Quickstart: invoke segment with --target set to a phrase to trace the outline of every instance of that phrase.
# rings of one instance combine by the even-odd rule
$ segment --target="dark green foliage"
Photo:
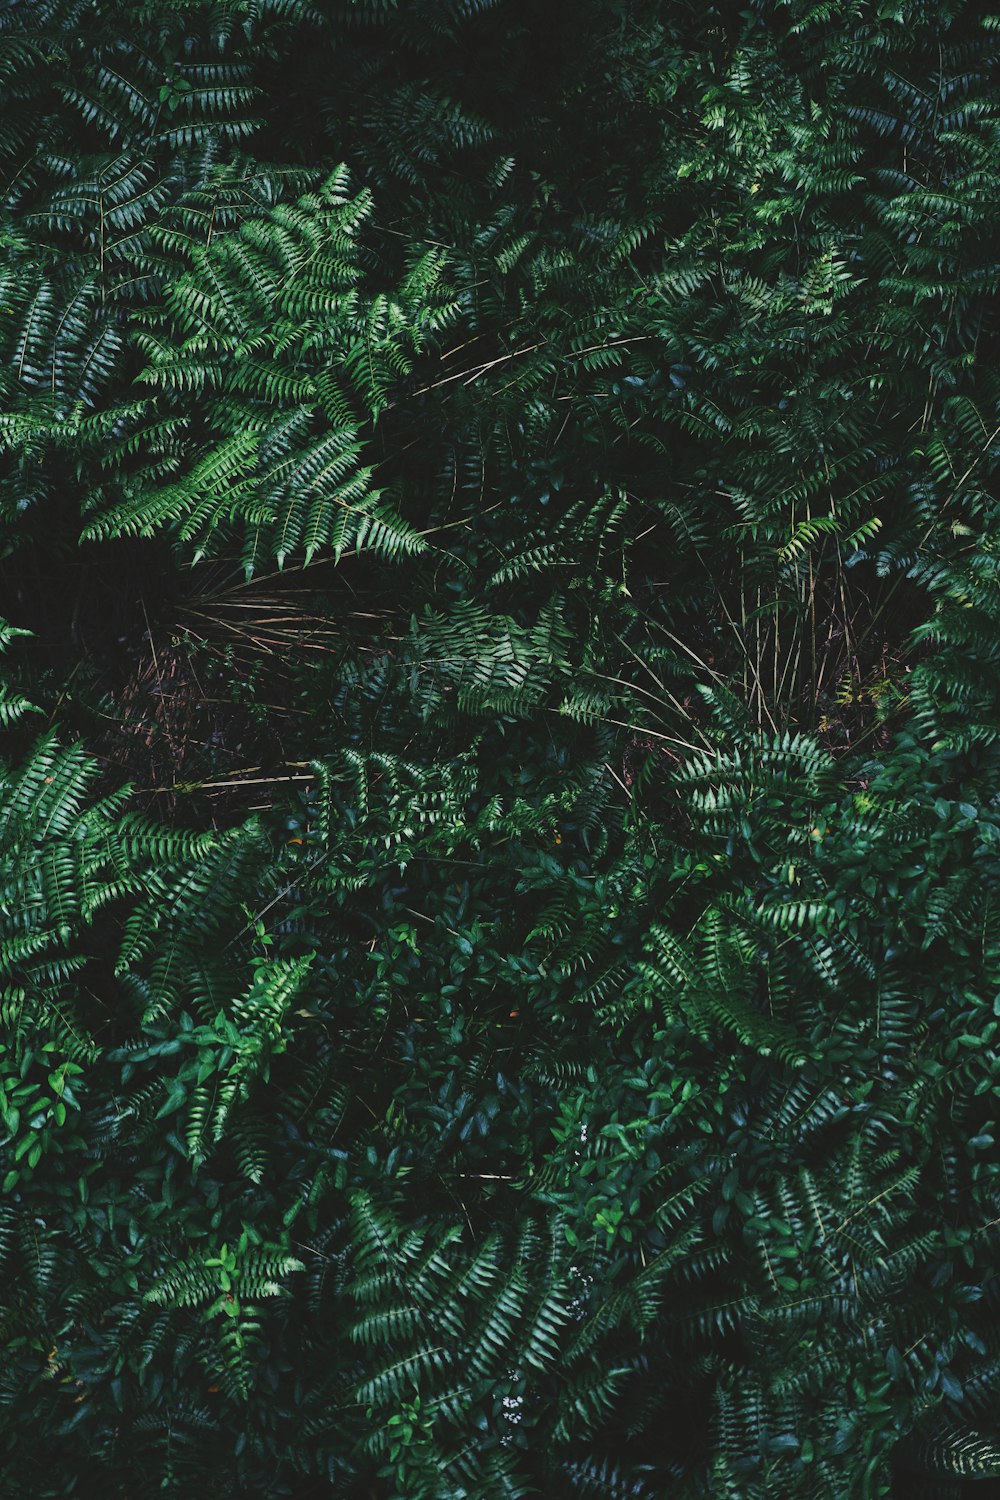
[[[756,0],[747,5],[565,0],[221,0],[15,0],[0,15],[0,648],[0,1063],[1,1469],[12,1500],[97,1494],[422,1500],[872,1497],[1000,1473],[1000,1158],[995,1141],[1000,978],[997,264],[1000,28],[972,2]]]

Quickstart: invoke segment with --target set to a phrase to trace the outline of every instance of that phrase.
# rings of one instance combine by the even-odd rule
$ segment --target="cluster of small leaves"
[[[0,1467],[13,1500],[89,1494],[495,1500],[548,1493],[572,1500],[790,1500],[889,1495],[893,1464],[952,1479],[1000,1473],[1000,1162],[993,1120],[1000,1083],[1000,751],[996,374],[1000,29],[970,0],[676,0],[329,0],[14,0],[0,17],[0,576],[6,673],[0,689]],[[168,819],[144,813],[104,763],[138,659],[157,711],[126,719],[136,742],[198,732],[207,788],[251,787],[257,806],[218,816],[174,778]],[[236,703],[267,722],[267,765],[222,766],[223,714]],[[175,704],[167,654],[184,650],[200,716]]]

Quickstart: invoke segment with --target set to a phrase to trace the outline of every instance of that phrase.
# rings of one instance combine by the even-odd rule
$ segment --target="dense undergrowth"
[[[0,800],[1,1259],[0,1469],[11,1500],[82,1496],[641,1499],[887,1496],[893,1465],[942,1500],[968,1475],[1000,1474],[1000,1162],[994,1134],[1000,1053],[1000,854],[997,295],[1000,195],[997,20],[972,0],[545,0],[10,0],[0,13],[0,587],[4,658]]]

